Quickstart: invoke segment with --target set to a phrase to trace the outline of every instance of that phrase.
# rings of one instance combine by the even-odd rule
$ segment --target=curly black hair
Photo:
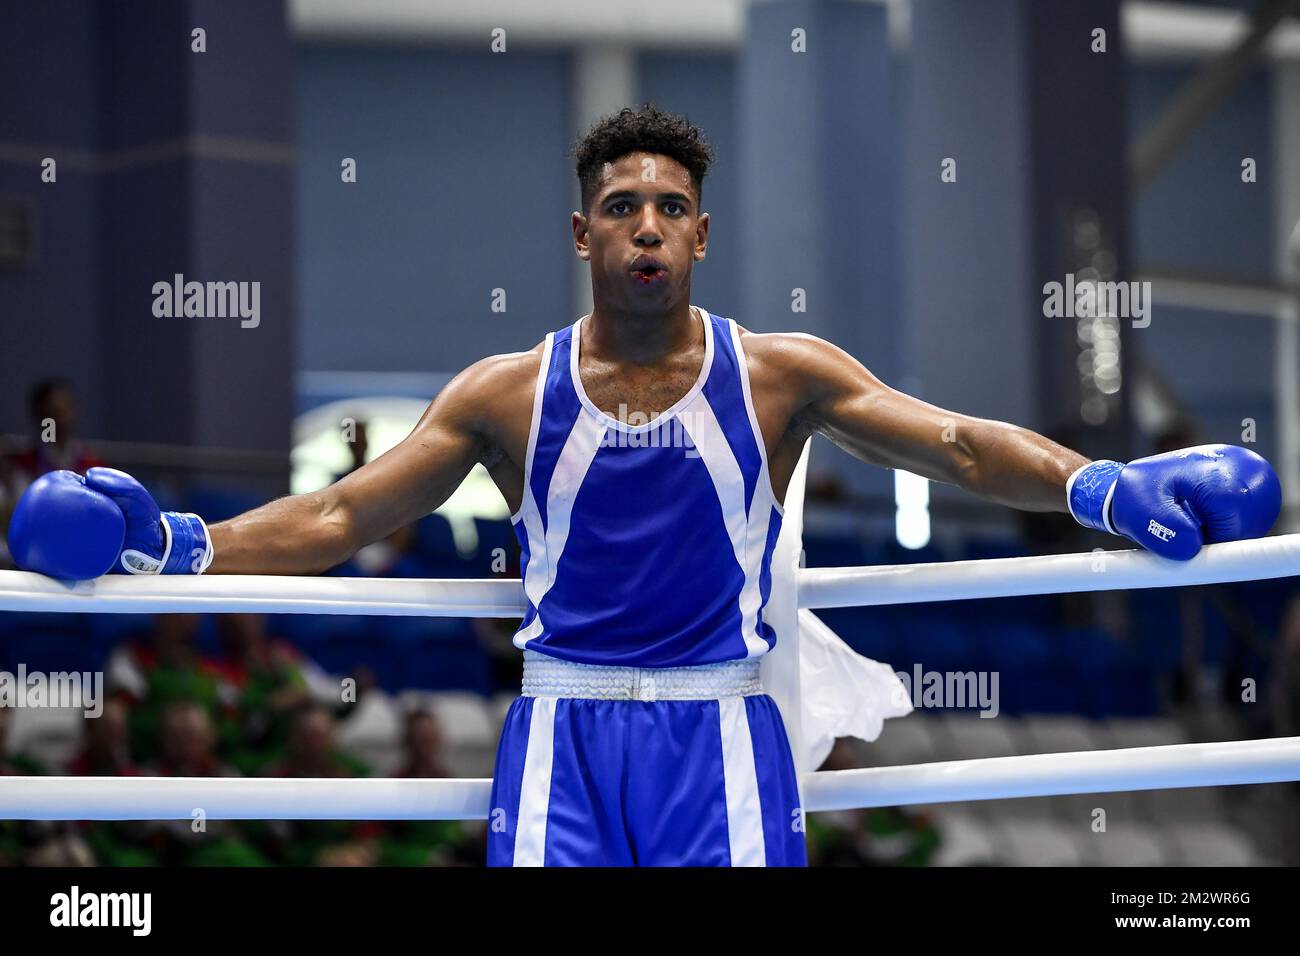
[[[697,193],[701,195],[703,179],[714,159],[713,149],[702,130],[683,116],[667,112],[649,103],[637,109],[627,107],[596,122],[574,147],[574,152],[583,208],[587,210],[599,184],[603,166],[633,152],[644,152],[668,156],[683,165],[689,173]]]

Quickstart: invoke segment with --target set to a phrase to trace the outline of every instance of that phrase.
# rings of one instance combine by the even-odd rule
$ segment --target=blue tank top
[[[737,327],[734,322],[693,307],[705,330],[705,355],[697,381],[681,399],[651,422],[623,424],[601,411],[587,397],[579,376],[580,321],[546,337],[533,405],[522,505],[511,520],[522,549],[521,564],[527,611],[513,643],[566,661],[646,667],[687,666],[758,657],[772,648],[776,636],[762,618],[770,590],[770,562],[783,514],[771,485]]]

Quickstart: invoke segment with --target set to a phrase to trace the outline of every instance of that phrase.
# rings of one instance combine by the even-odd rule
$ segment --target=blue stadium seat
[[[0,613],[0,650],[2,650],[4,640],[11,634],[22,631],[28,624],[37,622],[48,615],[7,611]]]
[[[416,548],[422,556],[434,562],[458,561],[460,557],[456,547],[451,526],[446,518],[438,514],[428,514],[416,522]]]
[[[13,673],[21,663],[28,672],[85,671],[103,671],[107,649],[94,639],[90,614],[6,614],[4,629],[0,637],[0,669]]]
[[[453,618],[393,618],[382,618],[381,636],[387,647],[387,653],[394,666],[393,685],[385,687],[393,691],[409,689],[430,690],[462,690],[487,695],[492,691],[492,677],[487,653],[477,639],[468,620]]]
[[[1094,718],[1151,716],[1159,712],[1159,669],[1143,656],[1141,649],[1120,641],[1104,630],[1095,628],[1064,629],[1059,637],[1081,689],[1081,706],[1085,715]]]
[[[963,560],[987,560],[1030,556],[1030,552],[1019,539],[1012,537],[977,537],[970,538],[963,542],[960,553]]]
[[[153,628],[153,617],[145,614],[95,614],[90,616],[92,639],[103,647],[111,648],[127,640],[146,638]]]
[[[442,515],[430,514],[420,519],[416,524],[416,555],[422,563],[418,573],[401,573],[390,576],[448,578],[463,578],[472,577],[473,564],[461,556],[456,547],[451,525]]]
[[[328,673],[342,677],[355,677],[363,666],[373,672],[380,686],[389,689],[399,685],[397,663],[392,658],[389,646],[378,634],[374,622],[383,619],[376,617],[364,617],[321,615],[315,618],[321,625],[314,628],[310,641],[300,645],[300,649]]]
[[[888,662],[898,670],[909,670],[917,663],[925,670],[971,670],[976,656],[976,644],[970,632],[959,623],[943,615],[919,608],[896,615],[892,635],[893,659]]]
[[[520,554],[520,547],[512,525],[508,520],[495,520],[475,518],[474,523],[478,540],[475,567],[477,577],[493,576],[493,563],[499,550],[505,555],[507,567],[516,573]]]
[[[1155,669],[1167,671],[1177,669],[1181,663],[1181,636],[1184,626],[1182,607],[1181,589],[1172,588],[1130,590],[1126,594],[1126,603],[1133,625],[1135,638],[1133,649],[1144,662]]]
[[[440,578],[458,576],[447,572],[451,566],[446,562],[440,562],[432,560],[420,554],[407,554],[401,556],[382,576],[388,578]],[[461,562],[457,561],[453,564],[458,569]]]
[[[941,548],[933,542],[917,549],[910,549],[903,546],[893,537],[874,542],[870,550],[876,555],[875,563],[903,565],[925,563],[933,563],[945,561],[947,557]]]
[[[885,608],[867,607],[817,609],[814,613],[847,644],[856,651],[874,660],[892,664],[897,651],[894,636],[894,619]]]
[[[1009,714],[1046,713],[1069,713],[1077,711],[1080,703],[1077,681],[1071,672],[1060,645],[1058,630],[1030,623],[984,618],[969,623],[979,645],[978,668],[998,674],[999,704],[1002,711]]]
[[[860,537],[855,534],[833,535],[822,533],[815,534],[806,532],[803,539],[803,547],[806,567],[832,567],[859,566],[875,562],[869,560],[868,550]]]
[[[199,616],[194,633],[194,647],[201,656],[210,657],[220,656],[223,652],[217,629],[216,614],[204,614]],[[144,628],[125,635],[126,639],[136,640],[145,645],[151,645],[157,624],[151,616]]]
[[[1234,583],[1222,586],[1238,610],[1246,615],[1267,634],[1274,635],[1281,629],[1286,608],[1290,602],[1300,599],[1300,590],[1291,578],[1275,579]]]
[[[1232,632],[1232,628],[1220,607],[1211,598],[1210,589],[1202,588],[1197,591],[1204,630],[1203,663],[1216,668],[1221,668],[1229,657],[1242,657],[1244,649],[1234,645],[1240,640]]]
[[[968,619],[1013,623],[1043,627],[1054,627],[1060,624],[1061,614],[1061,600],[1059,595],[1028,595],[1023,596],[947,602],[940,606],[951,608],[952,612]]]
[[[209,524],[226,520],[265,504],[267,500],[267,496],[246,490],[221,487],[201,487],[193,489],[186,497],[188,502],[187,510],[198,514]]]

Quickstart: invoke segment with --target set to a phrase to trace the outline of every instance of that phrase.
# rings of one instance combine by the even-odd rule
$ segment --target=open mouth
[[[650,257],[638,257],[633,263],[632,274],[637,283],[648,284],[660,281],[667,277],[667,272],[662,263]]]

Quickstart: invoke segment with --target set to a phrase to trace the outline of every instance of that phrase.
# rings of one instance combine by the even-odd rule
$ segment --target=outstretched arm
[[[797,433],[818,431],[861,460],[892,468],[901,468],[965,489],[988,500],[1027,511],[1065,511],[1086,527],[1121,535],[1166,558],[1186,561],[1197,554],[1202,544],[1258,537],[1269,532],[1281,509],[1280,481],[1267,461],[1251,450],[1229,445],[1202,445],[1121,463],[1105,459],[1091,462],[1077,453],[1022,427],[947,411],[887,387],[847,353],[811,335],[780,335],[766,348],[781,355],[780,368],[794,390],[792,424]]]
[[[989,500],[1026,511],[1067,511],[1065,484],[1072,473],[1088,462],[1086,458],[1030,430],[1004,422],[977,418],[939,408],[885,385],[852,356],[828,342],[807,334],[782,335],[780,346],[799,392],[797,424],[822,434],[859,459],[888,468],[900,468],[937,481],[956,485]]]
[[[281,499],[211,527],[215,558],[208,573],[292,574],[318,573],[340,563],[364,546],[433,511],[452,494],[474,466],[492,450],[491,418],[494,399],[501,395],[503,380],[521,360],[520,354],[487,358],[464,370],[437,395],[409,436],[394,448],[321,491]]]

